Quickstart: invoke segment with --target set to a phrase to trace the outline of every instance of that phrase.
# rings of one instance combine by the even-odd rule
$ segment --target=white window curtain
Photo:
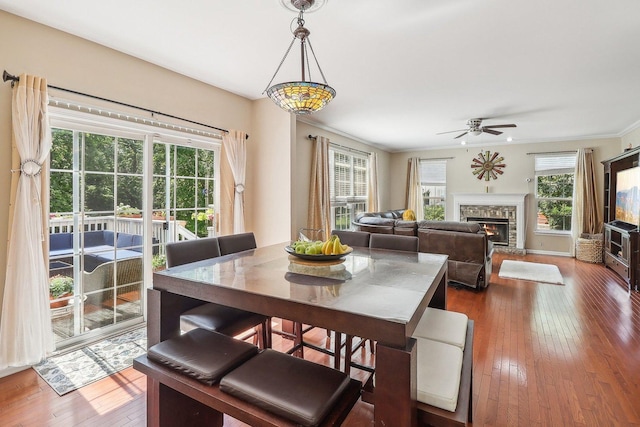
[[[589,148],[581,148],[577,150],[574,179],[574,186],[572,218],[572,235],[574,244],[571,246],[572,256],[575,256],[575,244],[582,233],[591,234],[598,234],[602,232],[603,221],[601,215],[601,210],[599,206],[596,191],[596,179],[593,161],[593,151]]]
[[[369,157],[369,163],[370,161],[369,170],[368,195],[368,199],[367,201],[368,205],[367,209],[371,212],[377,212],[379,208],[379,202],[378,179],[378,167],[377,154],[374,152],[372,152]]]
[[[43,225],[47,220],[47,205],[42,203],[42,167],[51,149],[51,136],[47,112],[48,96],[46,79],[23,74],[13,90],[12,109],[12,124],[13,142],[18,153],[20,162],[20,173],[12,177],[18,180],[15,195],[11,200],[10,232],[2,313],[0,324],[0,369],[37,364],[55,349],[50,315],[48,268],[45,263],[44,249],[48,246]]]
[[[420,158],[409,158],[409,167],[407,183],[407,190],[406,199],[407,209],[413,210],[416,216],[416,220],[420,221],[424,219],[424,213],[422,191],[420,175]]]
[[[241,233],[245,231],[244,211],[244,197],[246,166],[246,133],[239,131],[231,130],[224,134],[222,139],[225,156],[231,171],[233,182],[232,210],[233,226],[232,225],[233,234]]]
[[[330,142],[328,138],[317,136],[313,142],[313,147],[310,190],[307,227],[316,230],[320,229],[324,230],[324,236],[328,237],[331,231],[330,208],[329,156],[329,146]]]

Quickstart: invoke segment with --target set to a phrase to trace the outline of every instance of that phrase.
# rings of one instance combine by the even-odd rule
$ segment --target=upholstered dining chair
[[[221,255],[226,255],[256,248],[257,247],[254,232],[247,232],[238,234],[219,236],[218,241]]]
[[[261,348],[267,348],[271,346],[270,327],[270,317],[213,303],[206,303],[183,312],[180,317],[180,329],[185,332],[198,328],[214,331],[231,336],[235,336],[254,327],[253,334],[243,337],[246,339],[252,335],[257,335],[258,343]],[[169,243],[166,246],[167,264],[169,268],[189,263],[217,257],[221,255],[218,238],[213,237]]]
[[[370,243],[369,247],[372,248],[394,250],[412,252],[418,252],[419,242],[419,238],[416,236],[412,236],[388,234],[384,234],[372,233],[370,239]]]
[[[370,241],[370,237],[371,233],[367,232],[344,230],[332,230],[331,235],[335,235],[339,237],[342,244],[348,245],[352,247],[369,247]]]

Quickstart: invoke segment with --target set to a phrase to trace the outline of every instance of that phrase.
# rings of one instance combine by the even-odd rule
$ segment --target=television
[[[616,183],[615,220],[636,226],[640,226],[640,167],[635,167],[617,172]]]

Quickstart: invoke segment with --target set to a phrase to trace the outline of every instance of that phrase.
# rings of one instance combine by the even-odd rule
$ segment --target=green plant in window
[[[425,205],[424,208],[424,220],[438,220],[443,221],[445,216],[444,206],[440,205]]]
[[[541,199],[538,204],[539,211],[548,222],[550,230],[560,230],[567,231],[571,229],[572,204],[571,200],[573,192],[574,178],[573,174],[557,174],[555,175],[543,175],[537,177],[537,197]],[[569,200],[556,200],[565,198]]]
[[[153,271],[163,270],[166,266],[166,256],[162,254],[157,254],[153,256],[152,261],[152,267]]]
[[[51,298],[56,299],[66,294],[69,294],[73,292],[73,278],[67,276],[57,275],[50,278],[50,283],[49,290]]]
[[[141,214],[141,213],[140,209],[126,205],[122,203],[120,203],[117,208],[117,215],[122,216],[128,216],[137,215]]]

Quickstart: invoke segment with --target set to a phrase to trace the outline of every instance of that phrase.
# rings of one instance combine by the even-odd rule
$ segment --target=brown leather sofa
[[[478,223],[470,222],[442,221],[402,221],[402,210],[374,213],[367,213],[357,216],[354,225],[358,231],[365,231],[371,233],[396,234],[415,236],[419,237],[419,252],[444,254],[449,256],[448,265],[448,275],[449,281],[479,289],[484,288],[488,285],[491,272],[493,244]]]
[[[419,252],[445,254],[449,256],[448,263],[448,280],[475,288],[484,288],[488,286],[492,268],[493,243],[489,240],[487,234],[478,223],[470,222],[440,221],[421,221],[418,226]]]
[[[353,224],[360,231],[364,231],[372,233],[393,234],[416,236],[418,225],[416,221],[406,221],[402,219],[405,209],[400,209],[381,212],[369,212],[358,214]]]

